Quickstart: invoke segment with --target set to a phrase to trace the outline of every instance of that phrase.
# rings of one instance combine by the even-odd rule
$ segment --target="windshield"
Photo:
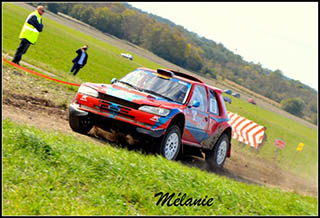
[[[184,104],[186,100],[191,87],[191,84],[187,82],[174,78],[168,78],[158,74],[154,72],[150,72],[150,71],[138,69],[130,73],[125,76],[118,81],[117,82],[138,90],[144,92],[148,93],[157,97],[160,97],[164,99],[182,104]]]

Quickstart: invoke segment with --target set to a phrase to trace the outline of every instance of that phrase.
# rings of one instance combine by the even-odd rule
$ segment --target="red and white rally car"
[[[94,125],[98,125],[108,130],[112,129],[141,139],[146,143],[157,144],[159,153],[169,160],[173,160],[189,146],[196,148],[205,154],[206,159],[218,167],[223,167],[226,157],[230,157],[231,149],[231,127],[228,123],[228,117],[221,90],[210,86],[195,77],[177,71],[161,69],[155,70],[144,68],[138,68],[118,80],[114,78],[110,84],[85,83],[80,86],[73,103],[69,106],[69,124],[74,131],[86,134]]]

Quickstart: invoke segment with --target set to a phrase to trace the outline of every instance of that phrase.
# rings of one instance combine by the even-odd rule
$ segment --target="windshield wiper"
[[[134,89],[141,91],[139,88],[127,82],[126,82],[119,80],[117,82],[124,84]]]
[[[166,96],[160,94],[151,90],[143,89],[140,91],[146,92],[151,94],[156,95],[167,100],[179,103],[179,102],[176,101]]]

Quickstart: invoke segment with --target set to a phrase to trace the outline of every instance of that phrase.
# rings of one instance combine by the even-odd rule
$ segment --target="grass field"
[[[285,148],[280,151],[277,156],[276,159],[280,166],[290,171],[305,177],[312,178],[314,181],[317,177],[318,167],[318,150],[317,131],[314,129],[264,109],[256,105],[250,104],[232,96],[232,104],[226,104],[228,110],[236,113],[263,126],[267,127],[266,133],[267,135],[267,141],[263,146],[259,154],[262,157],[266,159],[273,160],[277,148],[274,144],[275,139],[283,139],[286,143]],[[296,149],[301,142],[306,144],[301,152],[297,152]],[[238,145],[237,141],[233,140],[233,145]],[[251,153],[248,145],[246,151]]]
[[[32,128],[19,126],[5,119],[3,123],[3,211],[5,215],[21,214],[72,215],[88,214],[92,215],[105,214],[157,215],[161,214],[172,215],[198,215],[202,214],[211,215],[225,214],[232,215],[266,215],[315,215],[317,211],[317,199],[283,192],[278,189],[269,189],[240,183],[183,166],[178,163],[167,161],[160,157],[146,156],[125,150],[99,146],[57,133],[47,133]],[[140,66],[156,68],[160,66],[134,54],[134,62],[121,58],[120,53],[126,51],[44,17],[44,31],[40,34],[38,42],[23,56],[23,60],[57,75],[66,81],[80,83],[86,81],[108,83],[114,77],[120,78],[128,72]],[[273,144],[275,139],[280,138],[286,142],[286,147],[279,153],[277,160],[281,166],[297,174],[310,178],[317,178],[318,162],[317,131],[306,126],[235,98],[231,96],[232,104],[227,104],[228,110],[239,114],[267,128],[268,139],[258,156],[272,161],[276,148]],[[3,52],[13,56],[19,43],[18,36],[24,21],[30,11],[26,10],[11,3],[3,3]],[[156,206],[154,195],[157,191],[185,193],[195,198],[207,195],[215,199],[214,205],[210,207],[166,207]],[[84,44],[88,44],[89,63],[74,77],[68,74],[72,65],[71,61],[76,55],[75,50]],[[297,154],[295,149],[301,141],[305,144],[303,151]],[[246,148],[241,150],[251,155],[251,150]],[[237,142],[233,140],[233,148],[238,149]]]
[[[162,67],[158,65],[134,54],[134,61],[130,61],[121,57],[120,53],[126,51],[106,43],[100,40],[87,35],[64,25],[48,19],[44,16],[43,18],[44,28],[43,32],[41,32],[37,43],[29,48],[28,52],[23,56],[23,60],[58,75],[62,78],[67,77],[72,65],[72,60],[76,55],[75,51],[84,44],[88,44],[88,60],[87,65],[76,74],[82,81],[99,82],[109,82],[114,77],[120,78],[129,72],[141,66],[152,68]],[[13,56],[20,41],[18,37],[24,22],[30,11],[10,3],[3,3],[3,52],[8,53]]]
[[[99,146],[70,136],[66,136],[58,132],[49,133],[25,126],[20,126],[8,120],[3,120],[3,127],[3,174],[3,215],[151,215],[283,215],[317,215],[317,199],[312,197],[306,197],[291,193],[287,193],[278,189],[272,189],[238,182],[182,165],[178,162],[168,161],[160,156],[146,155],[120,148],[116,148],[109,146]],[[161,206],[156,204],[159,199],[154,197],[157,192],[182,194],[187,193],[188,198],[213,198],[213,206]]]

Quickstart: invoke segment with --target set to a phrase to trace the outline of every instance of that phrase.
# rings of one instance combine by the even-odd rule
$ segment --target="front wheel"
[[[226,159],[229,145],[229,137],[225,134],[223,134],[219,139],[214,147],[211,151],[207,152],[206,158],[206,162],[207,161],[215,167],[220,168],[222,168]]]
[[[87,134],[90,131],[93,126],[93,120],[89,113],[87,116],[77,116],[70,114],[69,115],[69,124],[72,130],[79,133],[83,134]]]
[[[177,158],[180,151],[181,145],[182,144],[181,139],[181,133],[180,128],[176,125],[172,125],[167,131],[167,132],[163,138],[160,145],[160,154],[164,156],[166,159],[170,160],[174,160]]]

